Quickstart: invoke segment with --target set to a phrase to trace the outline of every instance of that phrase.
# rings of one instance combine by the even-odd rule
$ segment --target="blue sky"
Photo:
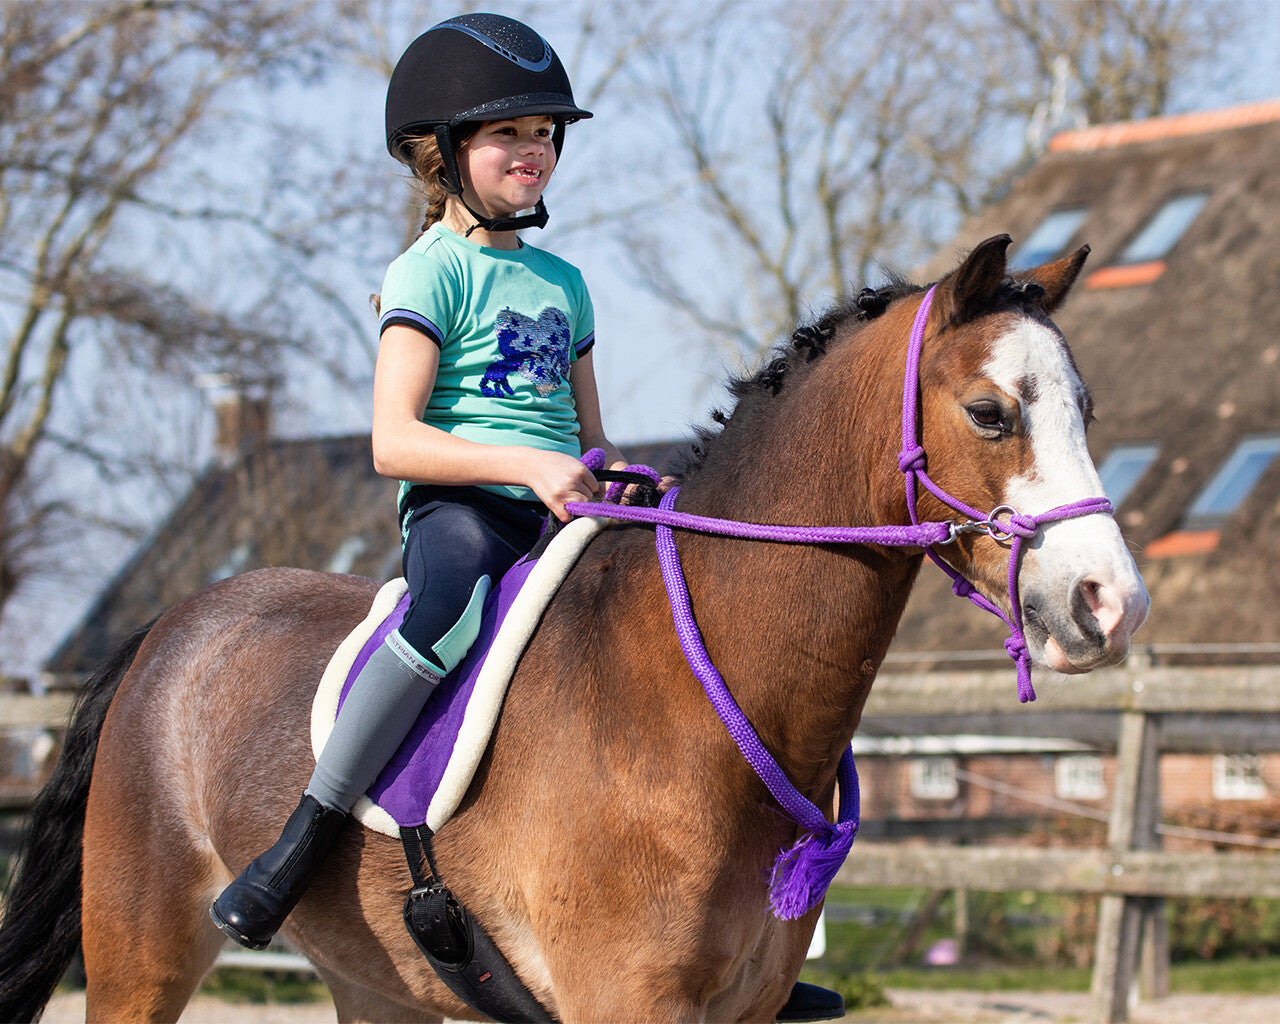
[[[627,134],[631,127],[607,98],[596,106],[596,119],[570,128],[563,161],[546,194],[552,220],[546,231],[528,233],[529,240],[569,259],[584,270],[596,306],[599,342],[595,357],[606,426],[618,444],[686,436],[722,398],[721,383],[739,369],[694,342],[682,320],[633,284],[606,240],[558,230],[581,202],[604,207],[611,189],[625,195],[626,185],[609,165],[596,174],[580,163],[613,152],[631,152]],[[1246,40],[1193,92],[1176,101],[1178,110],[1205,109],[1280,96],[1280,0],[1239,0],[1252,25]],[[372,80],[329,83],[324,102],[317,104],[313,93],[298,97],[307,108],[327,111],[322,130],[338,133],[338,144],[383,159],[382,84]],[[316,411],[300,407],[287,411],[281,426],[289,434],[363,428],[369,420],[366,394],[342,394],[322,403],[326,424],[317,423]],[[484,8],[525,18],[550,37],[562,53],[573,51],[578,3],[509,4],[498,1]],[[672,245],[715,249],[715,239],[681,237],[678,225],[672,225]],[[351,302],[361,304],[379,281],[362,279],[350,282]],[[652,173],[657,155],[646,152],[634,166],[639,173]],[[397,167],[386,157],[386,173],[396,175]],[[758,111],[744,111],[744,117],[759,117]]]

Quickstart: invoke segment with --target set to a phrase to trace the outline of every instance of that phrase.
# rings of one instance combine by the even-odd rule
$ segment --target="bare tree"
[[[1166,113],[1177,77],[1212,54],[1224,31],[1234,25],[1239,6],[1220,3],[1189,3],[1184,0],[1083,0],[1071,4],[1044,0],[995,0],[995,9],[1011,37],[1022,44],[1026,58],[1034,67],[1034,81],[1045,83],[1055,77],[1055,62],[1064,58],[1071,90],[1087,124],[1094,124],[1154,116]]]
[[[292,124],[275,102],[276,89],[341,103],[344,91],[312,89],[330,72],[368,108],[407,42],[440,19],[480,5],[432,0],[250,0],[232,5],[217,0],[58,0],[9,6],[0,33],[0,389],[0,625],[13,594],[73,566],[87,577],[108,567],[189,487],[199,468],[192,452],[208,410],[195,385],[208,378],[279,398],[297,385],[300,358],[319,370],[319,386],[355,373],[354,392],[367,393],[377,324],[362,306],[403,236],[415,236],[422,218],[382,149],[334,152],[332,123]],[[554,38],[583,102],[592,106],[608,91],[630,55],[648,45],[659,19],[620,0],[599,4],[506,6]],[[307,565],[313,544],[281,522],[270,498],[261,504],[254,547],[275,560]],[[578,203],[559,205],[553,230],[564,236],[591,227],[594,214]],[[269,473],[245,490],[259,496],[273,493]],[[589,161],[574,159],[565,169],[585,180]],[[592,138],[574,134],[574,154]],[[576,190],[573,180],[556,182],[562,193]]]
[[[878,265],[908,268],[951,234],[961,218],[978,210],[1000,192],[1044,140],[1046,127],[1163,114],[1179,80],[1203,67],[1237,14],[1230,2],[1172,0],[976,0],[966,3],[920,0],[857,4],[825,0],[811,3],[728,3],[690,17],[679,42],[637,56],[629,69],[633,116],[650,118],[661,183],[626,236],[624,252],[641,284],[663,304],[685,316],[704,340],[723,351],[751,359],[804,319],[810,306],[828,304],[879,275]],[[692,247],[653,227],[665,223],[706,240]]]
[[[155,468],[135,381],[160,376],[182,391],[202,372],[221,371],[252,380],[276,375],[288,350],[325,354],[356,323],[309,268],[323,241],[313,210],[299,208],[294,187],[299,160],[219,167],[212,156],[231,139],[247,154],[246,137],[266,130],[232,114],[285,78],[317,77],[331,64],[336,29],[349,14],[342,5],[270,0],[225,4],[217,0],[57,2],[6,5],[0,32],[0,485],[0,613],[22,583],[45,567],[51,547],[77,539],[107,504],[96,499],[102,473],[118,479]],[[325,305],[325,334],[316,335],[296,308],[302,291],[308,303]],[[279,135],[263,143],[278,152],[305,153]],[[340,200],[333,196],[323,222],[341,221]],[[179,453],[169,471],[191,472]]]

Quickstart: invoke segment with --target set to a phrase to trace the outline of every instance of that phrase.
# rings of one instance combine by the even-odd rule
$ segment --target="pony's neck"
[[[823,790],[834,782],[836,760],[856,729],[869,688],[895,631],[921,560],[921,554],[882,548],[762,544],[679,533],[677,539],[686,569],[695,614],[711,657],[763,741],[801,791]],[[681,510],[734,519],[778,524],[867,526],[905,521],[904,488],[897,466],[898,425],[884,412],[898,407],[890,398],[901,386],[901,376],[886,380],[850,373],[849,352],[823,356],[832,362],[771,400],[777,405],[762,416],[758,408],[748,429],[731,419],[724,437],[710,447],[706,463],[681,494]]]

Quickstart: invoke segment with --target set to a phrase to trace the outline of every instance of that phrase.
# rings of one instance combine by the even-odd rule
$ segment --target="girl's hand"
[[[561,522],[568,522],[571,517],[564,507],[566,503],[576,501],[589,501],[603,493],[603,489],[589,469],[576,458],[561,453],[531,450],[529,473],[526,484]]]

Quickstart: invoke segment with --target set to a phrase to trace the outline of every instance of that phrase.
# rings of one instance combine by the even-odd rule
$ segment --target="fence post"
[[[1161,971],[1158,961],[1162,956],[1167,964],[1167,929],[1154,923],[1165,914],[1162,900],[1106,892],[1101,898],[1092,987],[1095,1020],[1102,1024],[1116,1024],[1129,1020],[1129,1002],[1134,985],[1145,931],[1145,959],[1149,965],[1150,975],[1156,982],[1152,994],[1158,994],[1161,973],[1167,980],[1167,966]],[[1160,814],[1158,730],[1155,720],[1144,712],[1128,710],[1121,715],[1116,782],[1108,834],[1108,850],[1113,859],[1112,875],[1123,873],[1122,855],[1129,850],[1155,848],[1157,841],[1155,830]]]

